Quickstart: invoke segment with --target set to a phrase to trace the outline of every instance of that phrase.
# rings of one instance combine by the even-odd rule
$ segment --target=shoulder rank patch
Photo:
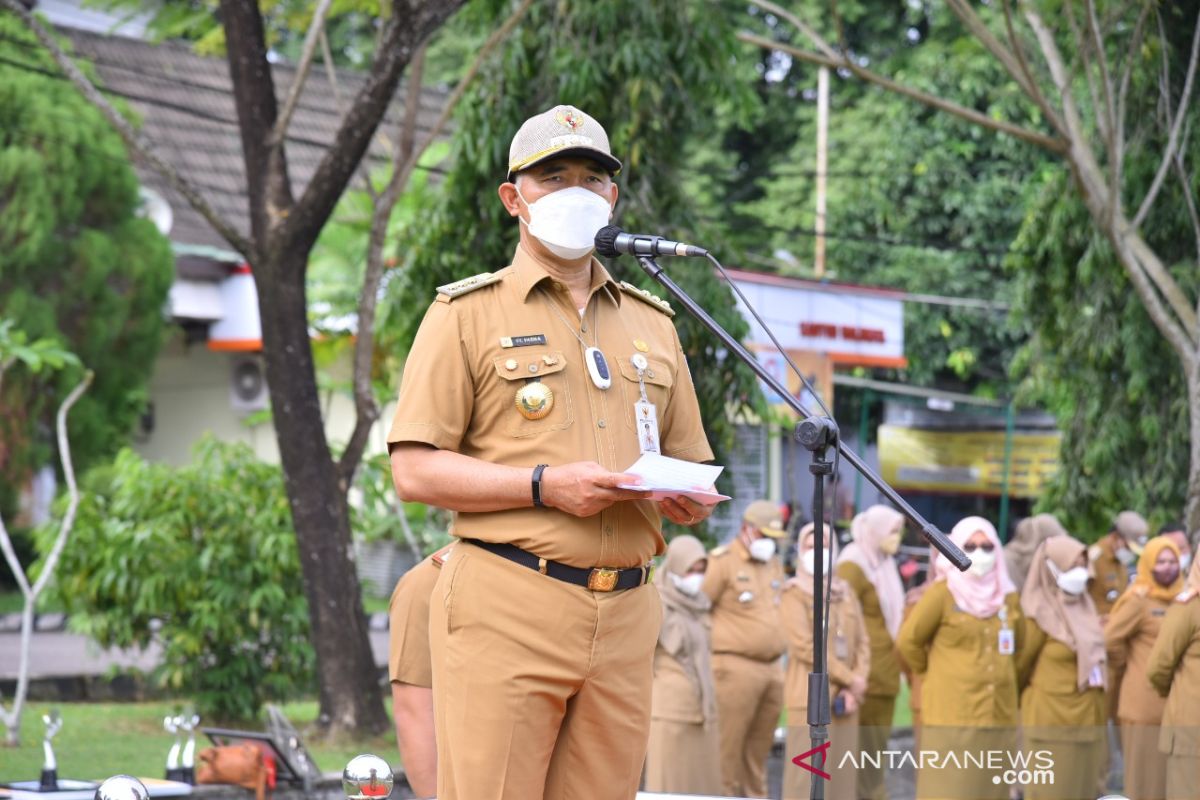
[[[437,292],[452,299],[463,295],[482,287],[499,281],[501,277],[498,273],[486,272],[437,287]]]
[[[638,299],[651,305],[660,311],[672,317],[674,316],[674,312],[668,302],[648,291],[640,288],[626,281],[619,283],[622,290]]]

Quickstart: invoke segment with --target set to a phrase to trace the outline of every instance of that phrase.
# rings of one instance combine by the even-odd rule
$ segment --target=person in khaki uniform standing
[[[1088,549],[1091,578],[1088,589],[1097,611],[1102,617],[1106,617],[1129,583],[1130,574],[1144,545],[1149,528],[1145,519],[1135,511],[1125,510],[1117,515],[1112,530]]]
[[[785,648],[779,605],[784,573],[776,554],[778,541],[786,537],[780,505],[767,500],[756,500],[747,507],[738,536],[729,544],[711,552],[703,590],[712,601],[713,663],[720,731],[722,779],[726,796],[767,797],[766,764],[783,703],[783,675],[780,658]]]
[[[457,545],[439,577],[431,603],[430,630],[440,800],[535,800],[543,797],[630,800],[638,788],[648,740],[652,663],[662,612],[658,591],[647,585],[652,557],[665,551],[660,516],[682,525],[699,524],[712,510],[681,496],[654,501],[624,472],[643,452],[638,424],[644,415],[658,430],[652,443],[662,455],[693,461],[712,460],[690,374],[666,302],[614,280],[592,255],[595,233],[608,222],[619,191],[611,178],[619,169],[601,124],[572,106],[559,106],[525,121],[510,145],[509,174],[498,190],[504,208],[519,221],[520,239],[511,266],[443,286],[426,313],[406,362],[389,441],[394,481],[399,497],[452,509]]]
[[[858,749],[858,710],[865,697],[870,661],[870,644],[858,602],[846,583],[831,573],[833,539],[827,525],[824,540],[824,576],[830,581],[827,650],[827,670],[831,694],[830,757],[823,769],[831,775],[824,794],[828,800],[857,800],[856,772],[851,764],[840,770],[837,759]],[[809,750],[811,742],[807,725],[808,701],[808,677],[813,667],[813,574],[815,570],[814,523],[808,523],[799,532],[796,576],[785,582],[782,596],[781,609],[788,645],[785,703],[788,721],[784,767],[783,800],[804,800],[810,796],[812,773],[790,762],[791,757]]]
[[[393,718],[405,776],[416,797],[433,797],[436,793],[437,760],[432,691],[432,672],[429,639],[430,598],[442,566],[449,556],[452,546],[447,546],[428,557],[406,572],[397,582],[389,602],[389,675],[393,700]]]
[[[1094,798],[1106,766],[1107,750],[1106,653],[1101,621],[1087,590],[1087,546],[1070,536],[1055,536],[1045,540],[1036,552],[1020,598],[1025,620],[1025,637],[1017,657],[1017,669],[1023,688],[1020,700],[1025,750],[1049,752],[1053,761],[1054,785],[1030,785],[1025,788],[1025,800]]]
[[[1200,722],[1197,717],[1200,706],[1200,560],[1192,560],[1184,591],[1177,596],[1167,613],[1149,658],[1147,677],[1156,691],[1167,698],[1159,741],[1159,750],[1167,756],[1166,796],[1172,800],[1197,800],[1200,796]]]
[[[1183,588],[1178,549],[1173,541],[1161,536],[1150,540],[1139,560],[1137,577],[1115,604],[1104,628],[1109,667],[1109,685],[1113,690],[1119,725],[1124,767],[1123,795],[1136,800],[1163,800],[1166,796],[1166,757],[1157,749],[1165,701],[1152,688],[1147,677],[1149,655],[1158,636],[1163,618],[1175,597]]]
[[[851,524],[852,541],[837,558],[836,574],[847,583],[860,602],[871,643],[871,669],[868,679],[867,696],[859,712],[859,746],[865,753],[874,754],[887,749],[900,681],[900,666],[894,643],[902,621],[905,598],[903,587],[893,556],[899,548],[905,519],[898,511],[877,504],[856,515]],[[884,800],[886,793],[883,770],[867,764],[858,770],[858,792],[861,800]]]
[[[707,565],[707,555],[701,542],[693,536],[681,535],[670,541],[665,559],[655,575],[654,582],[662,597],[664,617],[655,654],[649,747],[646,760],[645,790],[649,792],[713,795],[721,791],[720,748],[714,683],[711,666],[711,602],[701,589]]]
[[[1004,556],[1008,570],[1009,576],[1019,593],[1030,568],[1033,554],[1042,541],[1055,535],[1067,535],[1067,532],[1055,516],[1046,512],[1022,519],[1016,526],[1013,538],[1004,546]]]
[[[950,533],[950,539],[971,558],[972,566],[962,573],[939,555],[932,568],[938,579],[929,587],[903,622],[897,642],[901,657],[922,678],[922,749],[943,753],[980,753],[1015,749],[1018,720],[1018,680],[1015,657],[1024,641],[1019,599],[1009,576],[999,539],[992,524],[979,516],[961,520]],[[924,769],[917,773],[917,798],[1008,798],[1008,787],[992,781],[996,774],[984,769]]]

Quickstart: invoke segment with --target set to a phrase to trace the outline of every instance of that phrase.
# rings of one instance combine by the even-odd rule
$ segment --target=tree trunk
[[[379,733],[390,727],[382,702],[379,674],[372,654],[353,557],[346,491],[340,484],[324,431],[307,322],[304,276],[307,252],[285,252],[256,270],[266,367],[274,422],[303,572],[320,688],[320,714],[318,723],[323,732]]]
[[[1185,503],[1185,525],[1194,550],[1200,542],[1197,535],[1200,530],[1200,358],[1194,358],[1186,372],[1190,429],[1190,461],[1187,493]],[[1195,558],[1200,558],[1200,554],[1196,554]]]

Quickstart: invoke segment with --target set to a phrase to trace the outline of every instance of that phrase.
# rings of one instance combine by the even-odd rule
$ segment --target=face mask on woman
[[[1064,593],[1075,596],[1081,595],[1085,591],[1089,575],[1086,568],[1081,566],[1074,567],[1064,572],[1058,569],[1052,560],[1047,559],[1046,563],[1058,586]]]
[[[970,573],[980,577],[983,577],[991,573],[995,567],[996,559],[996,554],[994,550],[984,550],[977,547],[971,555],[971,565],[969,568]]]
[[[684,594],[691,596],[695,596],[699,593],[704,580],[704,573],[692,573],[682,576],[675,573],[670,573],[670,577],[677,589]]]
[[[815,550],[810,549],[804,552],[801,557],[803,567],[807,573],[811,575],[815,573]],[[823,550],[823,574],[828,575],[830,568],[830,553],[828,549]]]
[[[563,259],[570,260],[582,258],[593,251],[596,233],[609,222],[612,212],[609,202],[590,190],[580,187],[570,187],[552,192],[531,203],[526,202],[518,189],[518,195],[528,208],[531,221],[527,222],[528,231],[553,253]]]

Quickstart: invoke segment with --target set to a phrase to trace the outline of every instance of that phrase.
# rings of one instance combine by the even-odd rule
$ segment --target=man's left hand
[[[706,506],[681,495],[676,497],[662,499],[658,504],[662,515],[672,522],[680,525],[691,526],[701,523],[711,515],[714,506]]]

